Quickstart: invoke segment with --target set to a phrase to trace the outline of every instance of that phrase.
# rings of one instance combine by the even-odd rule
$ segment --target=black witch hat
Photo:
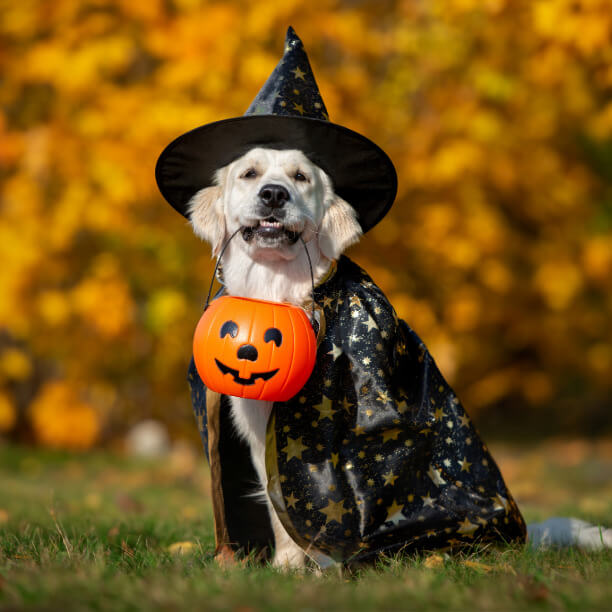
[[[156,168],[156,179],[161,193],[172,206],[184,216],[188,216],[188,203],[196,192],[213,184],[215,171],[228,164],[256,146],[278,149],[298,149],[331,176],[335,192],[355,208],[363,231],[368,231],[382,219],[393,203],[397,188],[397,176],[391,160],[380,148],[367,138],[347,128],[330,122],[302,43],[291,26],[287,33],[283,57],[243,116],[206,124],[182,135],[168,145],[159,157]]]

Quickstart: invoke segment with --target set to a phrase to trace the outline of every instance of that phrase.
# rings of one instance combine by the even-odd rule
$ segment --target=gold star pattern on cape
[[[378,327],[376,323],[373,318],[369,315],[368,314],[367,320],[362,323],[367,326],[367,331],[369,332],[373,329],[378,329]]]
[[[378,391],[377,401],[384,403],[389,402],[390,398],[389,394],[385,391]]]
[[[287,445],[281,450],[287,454],[287,462],[293,458],[302,459],[302,454],[308,447],[302,443],[302,437],[295,439],[287,438]]]
[[[402,430],[398,428],[392,428],[394,429],[389,429],[382,432],[382,439],[383,443],[387,442],[390,440],[397,440],[399,436],[402,432]]]
[[[457,398],[444,379],[419,337],[402,321],[396,318],[385,296],[364,272],[345,257],[339,259],[335,273],[315,289],[315,301],[324,308],[315,370],[301,391],[289,401],[274,404],[267,437],[274,440],[275,454],[267,457],[268,478],[274,494],[271,499],[285,500],[279,511],[285,529],[297,542],[340,561],[365,560],[380,551],[432,549],[470,545],[476,542],[525,540],[525,525],[499,472]],[[191,382],[194,408],[203,428],[202,439],[206,440],[205,391],[196,375]],[[241,503],[239,497],[226,503]]]
[[[409,407],[406,401],[404,400],[403,400],[397,404],[397,409],[400,414],[402,414],[408,411]]]
[[[328,419],[333,420],[333,415],[337,411],[333,409],[332,400],[324,396],[323,397],[322,402],[314,407],[319,413],[318,422],[322,419]]]
[[[399,477],[400,476],[394,475],[392,470],[391,470],[387,473],[382,475],[384,482],[385,486],[388,485],[393,485],[395,482]]]
[[[394,500],[391,506],[387,510],[387,514],[385,522],[392,522],[396,524],[406,519],[405,518],[402,513],[404,506],[403,504],[399,504]]]
[[[446,481],[441,477],[441,470],[435,469],[433,465],[430,465],[427,474],[431,479],[436,486],[446,485]]]
[[[464,471],[469,472],[471,467],[472,463],[468,462],[466,458],[464,457],[462,461],[460,461],[461,471]]]
[[[441,421],[446,414],[444,413],[443,408],[437,408],[434,412],[434,416],[436,421]]]
[[[339,347],[332,343],[332,350],[327,353],[330,354],[333,356],[334,361],[343,353],[342,348]]]
[[[325,507],[319,509],[319,512],[323,513],[326,517],[326,524],[332,521],[335,521],[341,524],[342,522],[342,517],[350,511],[344,508],[344,499],[337,502],[330,501]]]
[[[299,500],[292,494],[286,498],[285,499],[286,504],[288,508],[294,508],[295,510],[295,505]]]
[[[423,501],[423,505],[426,506],[433,507],[434,505],[435,499],[428,495],[426,496],[421,496],[421,497]]]
[[[509,505],[508,501],[504,497],[499,494],[497,494],[495,498],[491,498],[495,504],[494,509],[501,509],[503,508],[506,512],[508,509]]]
[[[479,528],[479,525],[473,523],[466,517],[463,521],[459,523],[459,527],[456,532],[469,537],[473,537],[474,532]]]
[[[342,406],[345,411],[349,413],[350,413],[351,408],[353,407],[353,403],[347,398],[349,397],[344,397],[342,401]]]

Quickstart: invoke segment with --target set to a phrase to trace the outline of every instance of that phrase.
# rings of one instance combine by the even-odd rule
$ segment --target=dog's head
[[[262,148],[255,148],[216,172],[215,185],[203,189],[196,193],[189,204],[189,217],[195,233],[211,244],[214,256],[218,254],[225,240],[235,231],[239,230],[241,246],[253,260],[294,259],[302,248],[298,241],[301,237],[306,243],[316,239],[320,253],[329,259],[335,259],[349,246],[358,240],[362,232],[354,209],[334,192],[330,177],[299,150],[281,150]]]

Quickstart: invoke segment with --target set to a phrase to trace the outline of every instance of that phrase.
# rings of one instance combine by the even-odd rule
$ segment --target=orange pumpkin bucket
[[[223,296],[213,301],[203,314],[196,328],[193,345],[194,361],[199,374],[206,386],[212,390],[229,395],[252,399],[271,401],[286,401],[295,395],[304,385],[310,376],[315,365],[316,351],[316,338],[310,322],[304,310],[290,304],[236,297]]]
[[[211,390],[228,395],[267,401],[286,401],[299,392],[312,373],[316,359],[316,336],[308,316],[302,308],[290,304],[241,297],[223,296],[216,299],[209,305],[212,286],[211,282],[204,312],[196,328],[193,343],[194,361],[199,375],[206,386]],[[314,278],[309,254],[304,241],[300,238],[307,256],[311,277],[314,321]],[[225,250],[239,229],[225,243],[217,260],[213,280]]]

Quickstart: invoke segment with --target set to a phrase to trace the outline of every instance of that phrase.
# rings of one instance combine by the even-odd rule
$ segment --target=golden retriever
[[[192,199],[189,206],[191,223],[196,234],[211,244],[214,255],[218,255],[223,244],[232,233],[239,229],[240,238],[229,243],[223,259],[223,276],[227,294],[302,305],[311,295],[311,278],[305,251],[300,238],[304,241],[312,262],[315,282],[326,273],[332,261],[360,237],[361,231],[354,209],[334,193],[330,179],[324,171],[309,160],[301,151],[255,148],[216,173],[216,185],[201,190]],[[265,448],[266,427],[273,403],[233,397],[232,402],[232,417],[237,430],[250,446],[253,463],[261,483],[261,493],[268,504],[275,541],[274,565],[296,567],[304,565],[304,552],[289,536],[276,515],[266,491]]]

